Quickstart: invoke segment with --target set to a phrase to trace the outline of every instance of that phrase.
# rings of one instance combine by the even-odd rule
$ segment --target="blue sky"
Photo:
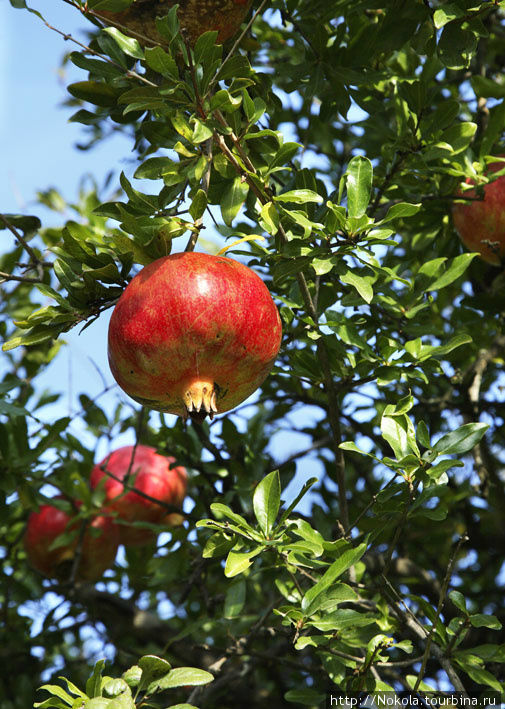
[[[29,211],[36,191],[55,184],[69,198],[75,195],[82,173],[91,172],[100,177],[116,166],[130,150],[127,140],[117,136],[90,152],[82,152],[74,149],[74,145],[82,136],[81,125],[67,122],[73,110],[60,108],[66,97],[65,86],[73,81],[85,79],[85,73],[68,62],[62,70],[61,60],[64,53],[78,48],[47,27],[40,19],[25,10],[15,10],[4,0],[0,4],[0,88],[2,96],[0,119],[3,169],[0,178],[0,200],[4,211]],[[32,6],[42,12],[50,24],[82,41],[86,38],[85,31],[90,25],[80,13],[61,1],[49,3],[33,0]]]

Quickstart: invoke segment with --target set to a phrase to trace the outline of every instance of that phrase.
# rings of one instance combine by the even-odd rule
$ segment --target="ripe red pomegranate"
[[[186,469],[181,466],[171,467],[176,458],[158,454],[154,448],[143,445],[120,447],[94,467],[91,473],[90,484],[94,489],[105,476],[105,506],[115,511],[120,519],[126,522],[140,521],[175,526],[181,517],[175,512],[168,515],[165,507],[156,503],[154,499],[176,507],[181,507],[186,492],[187,476]],[[120,541],[127,546],[139,546],[150,542],[156,537],[151,530],[119,524]],[[131,476],[130,484],[153,500],[144,497],[131,490],[126,492],[122,482],[129,471]]]
[[[72,516],[51,504],[40,506],[39,511],[30,514],[24,537],[24,545],[29,563],[44,576],[64,580],[69,578],[79,541],[79,533],[75,535],[72,540],[52,548],[53,543],[64,532],[80,529],[81,521],[72,521]],[[119,530],[110,516],[101,515],[92,519],[89,526],[100,532],[97,536],[87,528],[84,535],[79,563],[76,575],[76,580],[94,581],[100,578],[105,570],[113,565],[119,543]]]
[[[207,31],[218,31],[217,43],[223,43],[236,34],[253,0],[133,0],[132,4],[128,9],[116,12],[102,10],[94,10],[92,14],[137,39],[143,45],[163,44],[167,42],[158,32],[156,28],[156,18],[165,16],[171,8],[178,2],[178,17],[182,33],[193,46],[201,34]]]
[[[270,371],[280,346],[281,324],[277,309],[267,288],[258,275],[245,265],[226,257],[192,252],[164,256],[148,265],[133,278],[121,296],[113,312],[109,326],[108,345],[111,371],[121,388],[135,400],[157,410],[199,420],[233,409],[257,389]]]
[[[478,252],[483,260],[490,264],[500,266],[505,256],[505,176],[501,176],[484,187],[484,198],[464,203],[455,203],[453,207],[453,218],[454,224],[464,245],[471,251]],[[488,173],[492,173],[504,168],[505,163],[493,163],[488,166]],[[475,190],[469,190],[462,193],[465,197],[477,198],[478,196]],[[472,180],[466,179],[467,184],[471,184]]]

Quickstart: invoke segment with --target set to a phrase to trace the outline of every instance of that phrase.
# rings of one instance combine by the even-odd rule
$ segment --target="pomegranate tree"
[[[24,545],[29,563],[44,576],[64,580],[69,577],[74,563],[76,553],[80,553],[75,579],[80,580],[94,581],[100,578],[106,569],[113,565],[119,543],[119,531],[111,516],[101,515],[93,517],[80,542],[81,520],[74,520],[72,515],[53,505],[47,504],[30,514],[24,537]],[[71,539],[58,544],[57,539],[66,532],[74,532]]]
[[[182,34],[187,38],[192,46],[201,34],[207,31],[218,31],[217,42],[222,43],[226,41],[236,34],[253,0],[177,0],[179,7],[177,12]],[[156,18],[164,16],[176,4],[176,0],[133,0],[132,4],[128,9],[115,12],[97,9],[93,11],[93,15],[116,27],[122,31],[133,36],[143,45],[163,44],[166,40],[159,34],[156,28]]]
[[[108,348],[111,371],[121,388],[135,400],[157,410],[199,420],[232,409],[251,395],[262,383],[272,367],[280,346],[281,324],[277,309],[267,288],[259,276],[248,267],[227,257],[186,251],[161,258],[142,269],[131,281],[121,296],[113,312],[109,327]]]
[[[456,203],[453,208],[453,221],[463,243],[471,251],[478,252],[483,260],[491,264],[499,266],[505,256],[505,176],[502,176],[484,186],[484,199],[479,199],[475,190],[468,190],[463,193],[464,197],[472,198],[472,201],[464,203]],[[505,163],[499,162],[490,164],[487,172],[495,172],[505,167]],[[466,183],[471,184],[471,180],[467,179]]]
[[[105,478],[104,484],[106,497],[104,505],[114,511],[120,520],[129,523],[137,521],[166,524],[173,527],[181,517],[177,512],[167,513],[166,505],[181,507],[186,492],[187,476],[186,469],[181,466],[172,467],[175,462],[175,458],[158,454],[154,448],[144,445],[122,447],[114,451],[92,469],[90,483],[93,489]],[[127,546],[139,546],[153,541],[154,535],[151,530],[138,528],[127,524],[119,524],[120,541]],[[142,494],[126,489],[123,482],[127,475],[131,477],[131,485]]]

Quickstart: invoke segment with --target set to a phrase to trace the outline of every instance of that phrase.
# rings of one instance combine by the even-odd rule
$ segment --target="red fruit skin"
[[[99,10],[93,11],[93,15],[117,27],[124,32],[131,33],[142,45],[165,44],[167,40],[157,32],[155,21],[157,17],[164,17],[177,1],[179,5],[178,17],[182,33],[193,46],[201,34],[208,31],[218,31],[217,42],[221,43],[225,42],[236,34],[250,7],[252,0],[135,0],[128,9],[118,12]]]
[[[153,523],[165,523],[170,526],[170,519],[166,520],[167,515],[166,508],[132,491],[125,492],[123,483],[109,476],[107,470],[122,481],[130,470],[131,477],[130,484],[140,491],[166,504],[180,507],[186,494],[187,478],[186,469],[181,466],[171,467],[176,459],[158,454],[154,448],[143,445],[137,445],[132,463],[133,446],[127,446],[117,449],[93,468],[90,478],[91,487],[95,488],[105,477],[105,506],[116,513],[119,518],[125,522],[143,521]],[[120,541],[126,546],[140,546],[154,541],[156,535],[150,530],[119,524]]]
[[[226,257],[192,252],[186,252],[161,258],[148,265],[133,278],[121,296],[113,312],[109,326],[108,347],[110,368],[120,387],[135,400],[152,408],[184,417],[203,406],[209,414],[227,412],[249,397],[260,385],[269,373],[280,347],[282,329],[278,311],[267,288],[259,276],[245,265]],[[191,408],[191,396],[195,402],[195,391],[204,398]],[[217,405],[211,410],[207,405],[210,398]]]
[[[57,537],[63,533],[80,527],[80,521],[72,523],[72,517],[65,512],[51,505],[42,505],[39,510],[30,514],[24,537],[24,545],[29,563],[45,577],[65,580],[69,577],[78,544],[78,534],[72,542],[49,549]],[[104,571],[113,565],[119,543],[119,531],[110,516],[96,516],[89,525],[101,533],[96,536],[87,529],[83,540],[80,559],[76,574],[75,580],[95,581],[103,575]]]
[[[456,203],[453,207],[453,222],[464,245],[471,251],[479,253],[481,258],[486,262],[493,265],[500,266],[505,256],[505,175],[484,186],[484,199],[463,203]],[[491,163],[488,168],[488,172],[495,172],[504,167],[505,163]],[[478,196],[475,190],[469,190],[462,193],[465,197],[477,198]],[[471,184],[472,180],[466,179],[467,184]]]

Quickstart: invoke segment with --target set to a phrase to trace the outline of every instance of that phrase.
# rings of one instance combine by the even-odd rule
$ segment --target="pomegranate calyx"
[[[203,421],[208,413],[211,420],[217,411],[217,389],[213,382],[204,379],[200,380],[194,380],[187,388],[183,387],[183,401],[188,416],[193,419],[199,421]]]

